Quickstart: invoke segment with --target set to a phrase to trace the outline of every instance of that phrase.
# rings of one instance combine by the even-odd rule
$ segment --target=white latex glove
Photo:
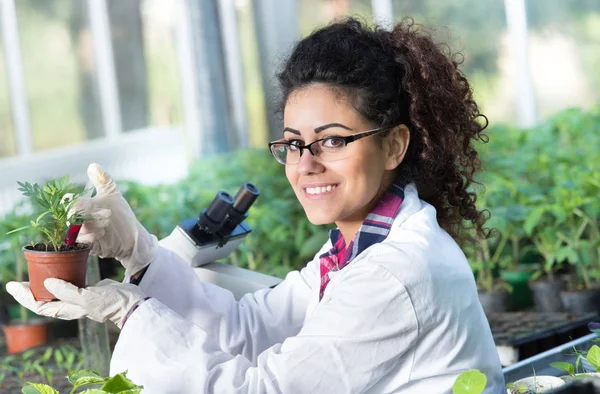
[[[54,278],[49,278],[44,281],[45,286],[59,301],[44,302],[35,300],[29,286],[29,282],[8,282],[5,289],[22,305],[39,315],[67,320],[79,319],[85,317],[98,322],[110,320],[121,328],[125,318],[134,306],[144,301],[145,295],[138,286],[106,279],[99,282],[94,286],[90,286],[86,288],[79,288],[68,282]]]
[[[76,242],[92,244],[91,254],[103,257],[113,257],[120,261],[126,270],[126,276],[130,276],[138,272],[149,264],[155,258],[158,248],[158,239],[152,235],[140,224],[128,203],[109,174],[104,171],[100,165],[93,163],[88,166],[88,176],[96,190],[96,194],[93,198],[85,199],[79,202],[77,209],[81,209],[93,219],[85,220]]]

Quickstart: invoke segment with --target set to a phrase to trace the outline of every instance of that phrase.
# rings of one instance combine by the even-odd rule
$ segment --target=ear
[[[386,138],[386,143],[388,147],[387,151],[386,170],[394,170],[402,161],[407,151],[410,140],[410,133],[408,127],[402,124],[390,130]]]

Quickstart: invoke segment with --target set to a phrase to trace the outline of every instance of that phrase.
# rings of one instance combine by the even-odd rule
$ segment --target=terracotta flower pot
[[[73,250],[61,252],[33,250],[33,246],[27,246],[23,247],[23,251],[28,264],[30,287],[35,299],[39,301],[51,301],[57,298],[47,290],[44,285],[44,280],[48,278],[58,278],[71,283],[78,287],[85,287],[87,261],[91,246],[78,244],[79,248]]]
[[[30,348],[41,345],[46,343],[48,338],[48,325],[46,321],[40,320],[39,320],[21,324],[12,324],[3,326],[3,330],[6,342],[7,350],[9,354],[19,353]]]

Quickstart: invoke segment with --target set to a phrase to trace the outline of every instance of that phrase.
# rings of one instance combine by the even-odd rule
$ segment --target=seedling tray
[[[588,334],[590,334],[586,324],[599,319],[598,313],[590,313],[582,315],[577,315],[569,313],[516,312],[510,312],[506,313],[496,313],[488,315],[488,319],[496,345],[511,346],[516,347],[553,336],[560,334],[571,334],[576,335],[566,341]],[[581,329],[581,334],[577,335],[577,332]]]

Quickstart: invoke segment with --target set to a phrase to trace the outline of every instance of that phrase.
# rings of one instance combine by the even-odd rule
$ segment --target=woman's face
[[[340,227],[361,223],[377,201],[379,197],[393,181],[391,171],[386,171],[386,166],[390,168],[386,144],[378,144],[375,136],[369,136],[347,144],[344,159],[335,161],[323,161],[306,150],[302,153],[299,164],[287,164],[285,169],[287,177],[305,211],[308,218],[313,224],[328,224],[334,222]],[[299,140],[305,145],[328,136],[347,136],[379,127],[366,121],[341,94],[336,93],[324,85],[312,85],[293,92],[289,97],[284,110],[284,140]]]

